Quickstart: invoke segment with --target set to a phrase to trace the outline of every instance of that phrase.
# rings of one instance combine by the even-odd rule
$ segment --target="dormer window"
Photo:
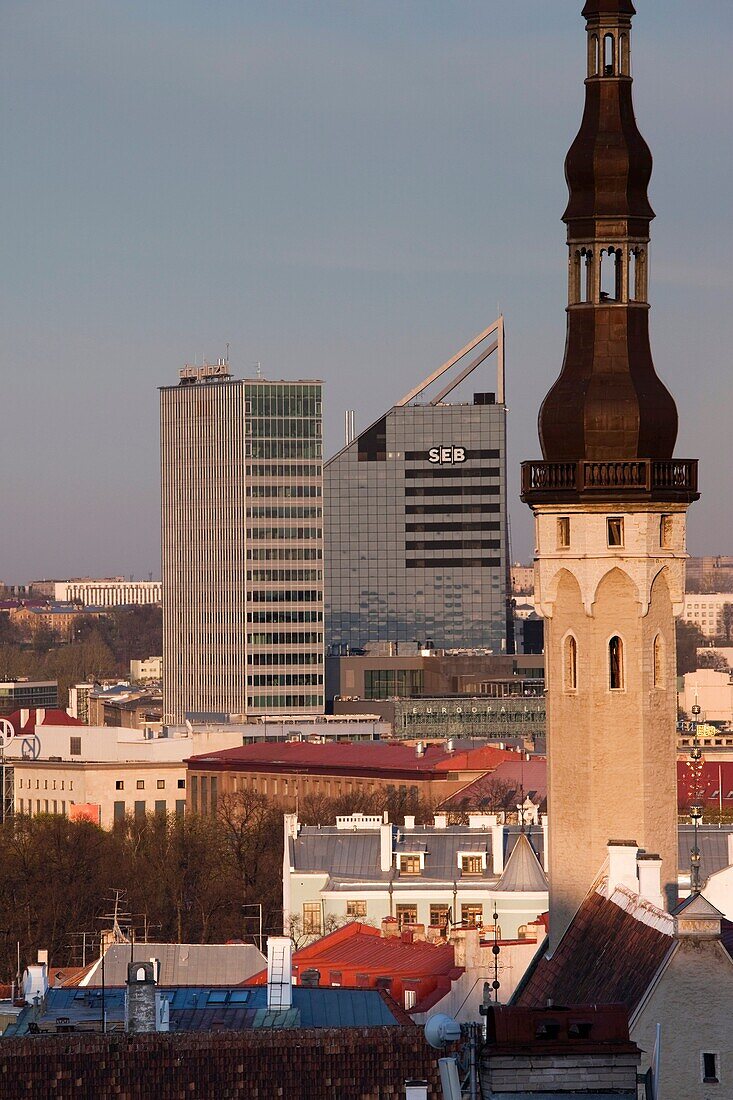
[[[421,854],[401,854],[399,858],[399,871],[401,875],[419,875],[422,870],[422,863]]]
[[[481,851],[459,852],[457,856],[458,867],[463,875],[481,875],[485,873],[486,869],[486,851]]]

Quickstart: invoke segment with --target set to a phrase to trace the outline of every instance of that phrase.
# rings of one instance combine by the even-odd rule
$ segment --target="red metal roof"
[[[728,811],[733,807],[733,761],[706,761],[702,763],[699,779],[696,785],[693,773],[688,762],[682,759],[677,762],[678,784],[678,808],[684,813],[694,801],[698,800],[705,806],[719,806],[722,800],[723,808]]]
[[[25,723],[21,728],[21,710],[16,711],[7,716],[17,734],[31,734],[36,730],[36,724],[58,726],[81,726],[85,724],[79,720],[69,715],[66,711],[59,709],[46,709],[40,723],[37,722],[37,709],[31,709],[28,713],[28,717]]]
[[[357,774],[378,775],[386,773],[394,777],[415,778],[427,775],[442,778],[455,771],[490,771],[504,761],[516,757],[514,753],[491,746],[484,746],[464,752],[449,752],[438,746],[428,746],[420,756],[414,747],[398,742],[348,742],[321,744],[310,742],[288,742],[249,745],[189,758],[190,767],[209,770],[239,770],[277,772],[309,772],[351,775]]]

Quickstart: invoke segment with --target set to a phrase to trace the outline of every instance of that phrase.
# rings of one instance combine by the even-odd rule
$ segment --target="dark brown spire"
[[[637,126],[633,111],[630,55],[632,3],[628,0],[588,0],[585,6],[588,40],[588,73],[585,108],[580,129],[568,153],[565,167],[570,199],[563,217],[567,227],[570,258],[567,344],[561,374],[544,401],[538,422],[544,458],[549,461],[671,459],[678,429],[675,402],[655,372],[648,337],[647,258],[650,222],[654,215],[647,193],[652,167],[652,155]]]

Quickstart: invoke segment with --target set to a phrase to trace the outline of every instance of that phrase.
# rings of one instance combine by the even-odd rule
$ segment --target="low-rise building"
[[[162,581],[135,581],[120,577],[100,579],[80,578],[68,580],[52,580],[34,581],[31,586],[31,590],[34,594],[46,597],[56,602],[70,602],[107,607],[114,606],[127,606],[139,604],[160,604],[162,599]]]
[[[392,733],[391,724],[381,719],[379,715],[366,713],[354,715],[312,715],[306,714],[254,716],[248,720],[224,722],[191,722],[188,726],[196,731],[223,730],[239,735],[242,745],[274,742],[297,741],[321,743],[355,741],[375,741],[388,739]],[[170,725],[167,729],[172,733],[189,727]]]
[[[684,674],[682,691],[678,693],[678,706],[688,718],[693,714],[692,708],[696,705],[700,707],[700,715],[705,721],[730,727],[733,723],[733,673],[706,668],[698,668],[696,671]]]
[[[88,704],[89,724],[97,726],[119,726],[138,729],[156,723],[162,726],[163,710],[162,693],[160,688],[149,687],[147,688],[137,687],[125,682],[115,684],[95,686],[88,696]]]
[[[133,682],[148,681],[158,681],[162,679],[162,656],[154,656],[139,660],[130,660],[130,677]]]
[[[718,592],[707,593],[688,592],[685,598],[682,616],[683,620],[692,623],[699,628],[703,636],[711,638],[723,637],[730,641],[733,637],[733,592]]]
[[[288,810],[296,809],[301,799],[309,795],[332,797],[360,793],[368,795],[383,791],[400,792],[435,803],[514,754],[491,745],[465,749],[458,743],[448,742],[443,746],[418,744],[414,747],[398,742],[367,741],[358,743],[323,744],[310,742],[288,742],[278,745],[276,752],[269,744],[254,744],[189,758],[189,809],[203,814],[214,811],[219,796],[246,790],[259,792]]]
[[[79,606],[69,603],[55,603],[47,605],[35,606],[21,605],[8,613],[11,622],[33,636],[42,630],[48,630],[57,637],[66,641],[73,640],[75,627],[81,618],[99,618],[105,612],[96,606]]]
[[[45,681],[38,681],[26,679],[21,679],[13,681],[0,682],[0,716],[5,716],[22,709],[50,709],[58,707],[58,684],[57,680]]]
[[[548,908],[547,882],[543,862],[546,845],[546,825],[524,832],[520,828],[500,825],[496,815],[471,815],[467,826],[448,825],[446,815],[438,815],[433,825],[417,826],[411,817],[398,827],[378,817],[359,814],[338,817],[332,826],[301,826],[296,814],[287,814],[284,825],[283,907],[285,927],[306,938],[320,936],[326,929],[353,918],[378,926],[386,918],[395,918],[399,927],[430,926],[439,932],[457,924],[494,930],[493,913],[497,913],[496,933],[499,938],[516,939],[527,935],[527,926]]]

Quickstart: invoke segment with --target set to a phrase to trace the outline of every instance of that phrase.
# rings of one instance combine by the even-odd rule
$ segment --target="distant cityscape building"
[[[216,366],[184,369],[179,385],[161,388],[161,397],[164,710],[166,721],[263,713],[324,712],[323,656],[322,384],[316,381],[233,380],[224,361]]]
[[[21,605],[7,612],[10,622],[34,635],[43,630],[49,631],[59,638],[69,641],[73,640],[75,626],[81,618],[98,618],[106,612],[95,606],[81,606],[71,603],[39,605]]]
[[[130,676],[133,681],[158,680],[162,680],[162,674],[163,662],[162,657],[150,657],[140,660],[130,660]]]
[[[513,650],[508,628],[508,578],[506,487],[506,409],[504,401],[503,320],[499,320],[371,424],[324,465],[324,497],[326,552],[326,637],[333,652],[359,651],[372,642],[418,642],[439,648],[482,648],[497,654]],[[474,393],[472,404],[449,404],[446,399],[494,349],[499,355],[497,392]],[[440,384],[465,355],[478,351],[473,361],[427,403],[415,404],[427,389]]]
[[[0,682],[0,716],[6,716],[17,710],[26,709],[50,709],[58,707],[58,684],[57,680],[47,681],[16,680]]]
[[[520,563],[514,563],[511,567],[511,590],[513,595],[531,595],[534,590],[534,569],[533,565],[523,565]]]
[[[716,556],[690,557],[686,564],[686,589],[688,593],[729,592],[733,591],[733,556],[717,555]]]
[[[159,604],[162,598],[162,585],[160,581],[135,581],[120,577],[99,579],[83,578],[68,580],[45,580],[32,582],[31,587],[32,594],[44,596],[57,603],[79,603],[103,607],[143,604]]]
[[[733,642],[733,590],[703,594],[697,592],[685,594],[682,618],[698,627],[703,636],[711,638],[722,637]]]

